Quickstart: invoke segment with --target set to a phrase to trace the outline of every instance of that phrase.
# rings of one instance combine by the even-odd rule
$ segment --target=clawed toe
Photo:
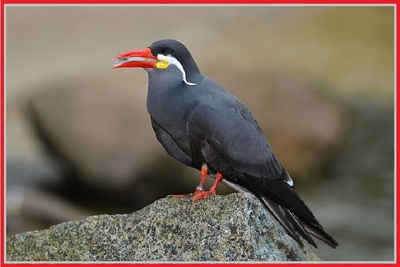
[[[206,191],[196,190],[192,198],[192,200],[193,202],[201,199],[204,199],[212,195],[214,195],[217,193],[214,191]]]

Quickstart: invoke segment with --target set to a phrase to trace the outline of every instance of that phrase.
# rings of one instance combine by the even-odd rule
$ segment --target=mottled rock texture
[[[92,216],[80,221],[73,221],[55,225],[46,230],[27,232],[7,238],[6,257],[8,261],[312,261],[319,260],[308,245],[301,247],[290,237],[262,206],[258,200],[250,194],[237,193],[224,196],[214,196],[202,201],[193,202],[188,198],[177,199],[173,198],[163,198],[139,211],[132,214],[120,215],[106,215]]]

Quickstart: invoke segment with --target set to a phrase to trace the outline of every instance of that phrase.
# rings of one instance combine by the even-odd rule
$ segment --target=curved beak
[[[114,61],[113,68],[134,68],[138,67],[147,68],[155,68],[156,63],[158,62],[157,57],[155,57],[152,53],[150,48],[143,48],[145,49],[134,50],[122,53],[118,55],[114,58]]]

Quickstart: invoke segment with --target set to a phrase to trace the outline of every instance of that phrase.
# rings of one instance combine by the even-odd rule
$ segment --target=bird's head
[[[113,68],[135,68],[139,67],[147,69],[156,69],[163,70],[167,69],[172,65],[181,71],[184,82],[189,85],[196,85],[193,83],[189,83],[186,79],[200,74],[199,70],[188,49],[181,43],[175,40],[170,39],[166,39],[155,42],[149,47],[142,49],[134,50],[122,53],[118,55],[114,58],[114,64]]]

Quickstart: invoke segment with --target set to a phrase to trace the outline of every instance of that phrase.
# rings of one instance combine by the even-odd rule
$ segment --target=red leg
[[[217,172],[214,184],[212,186],[209,191],[199,191],[199,193],[197,189],[192,199],[194,201],[200,200],[212,195],[215,195],[216,193],[217,188],[223,177],[223,176],[221,173]]]
[[[201,170],[201,178],[199,186],[196,187],[196,191],[194,193],[190,194],[176,195],[172,195],[172,198],[181,198],[188,197],[194,195],[195,197],[197,193],[198,194],[202,192],[204,192],[204,185],[206,181],[208,173],[208,168],[206,164],[203,164]]]
[[[208,173],[208,168],[206,164],[203,164],[201,170],[201,177],[200,184],[196,187],[196,191],[194,192],[195,196],[197,192],[203,192],[204,190],[204,185],[206,181]]]
[[[221,173],[217,172],[214,184],[212,186],[209,191],[211,191],[215,192],[214,195],[216,192],[217,188],[219,184],[222,180],[223,176]]]

